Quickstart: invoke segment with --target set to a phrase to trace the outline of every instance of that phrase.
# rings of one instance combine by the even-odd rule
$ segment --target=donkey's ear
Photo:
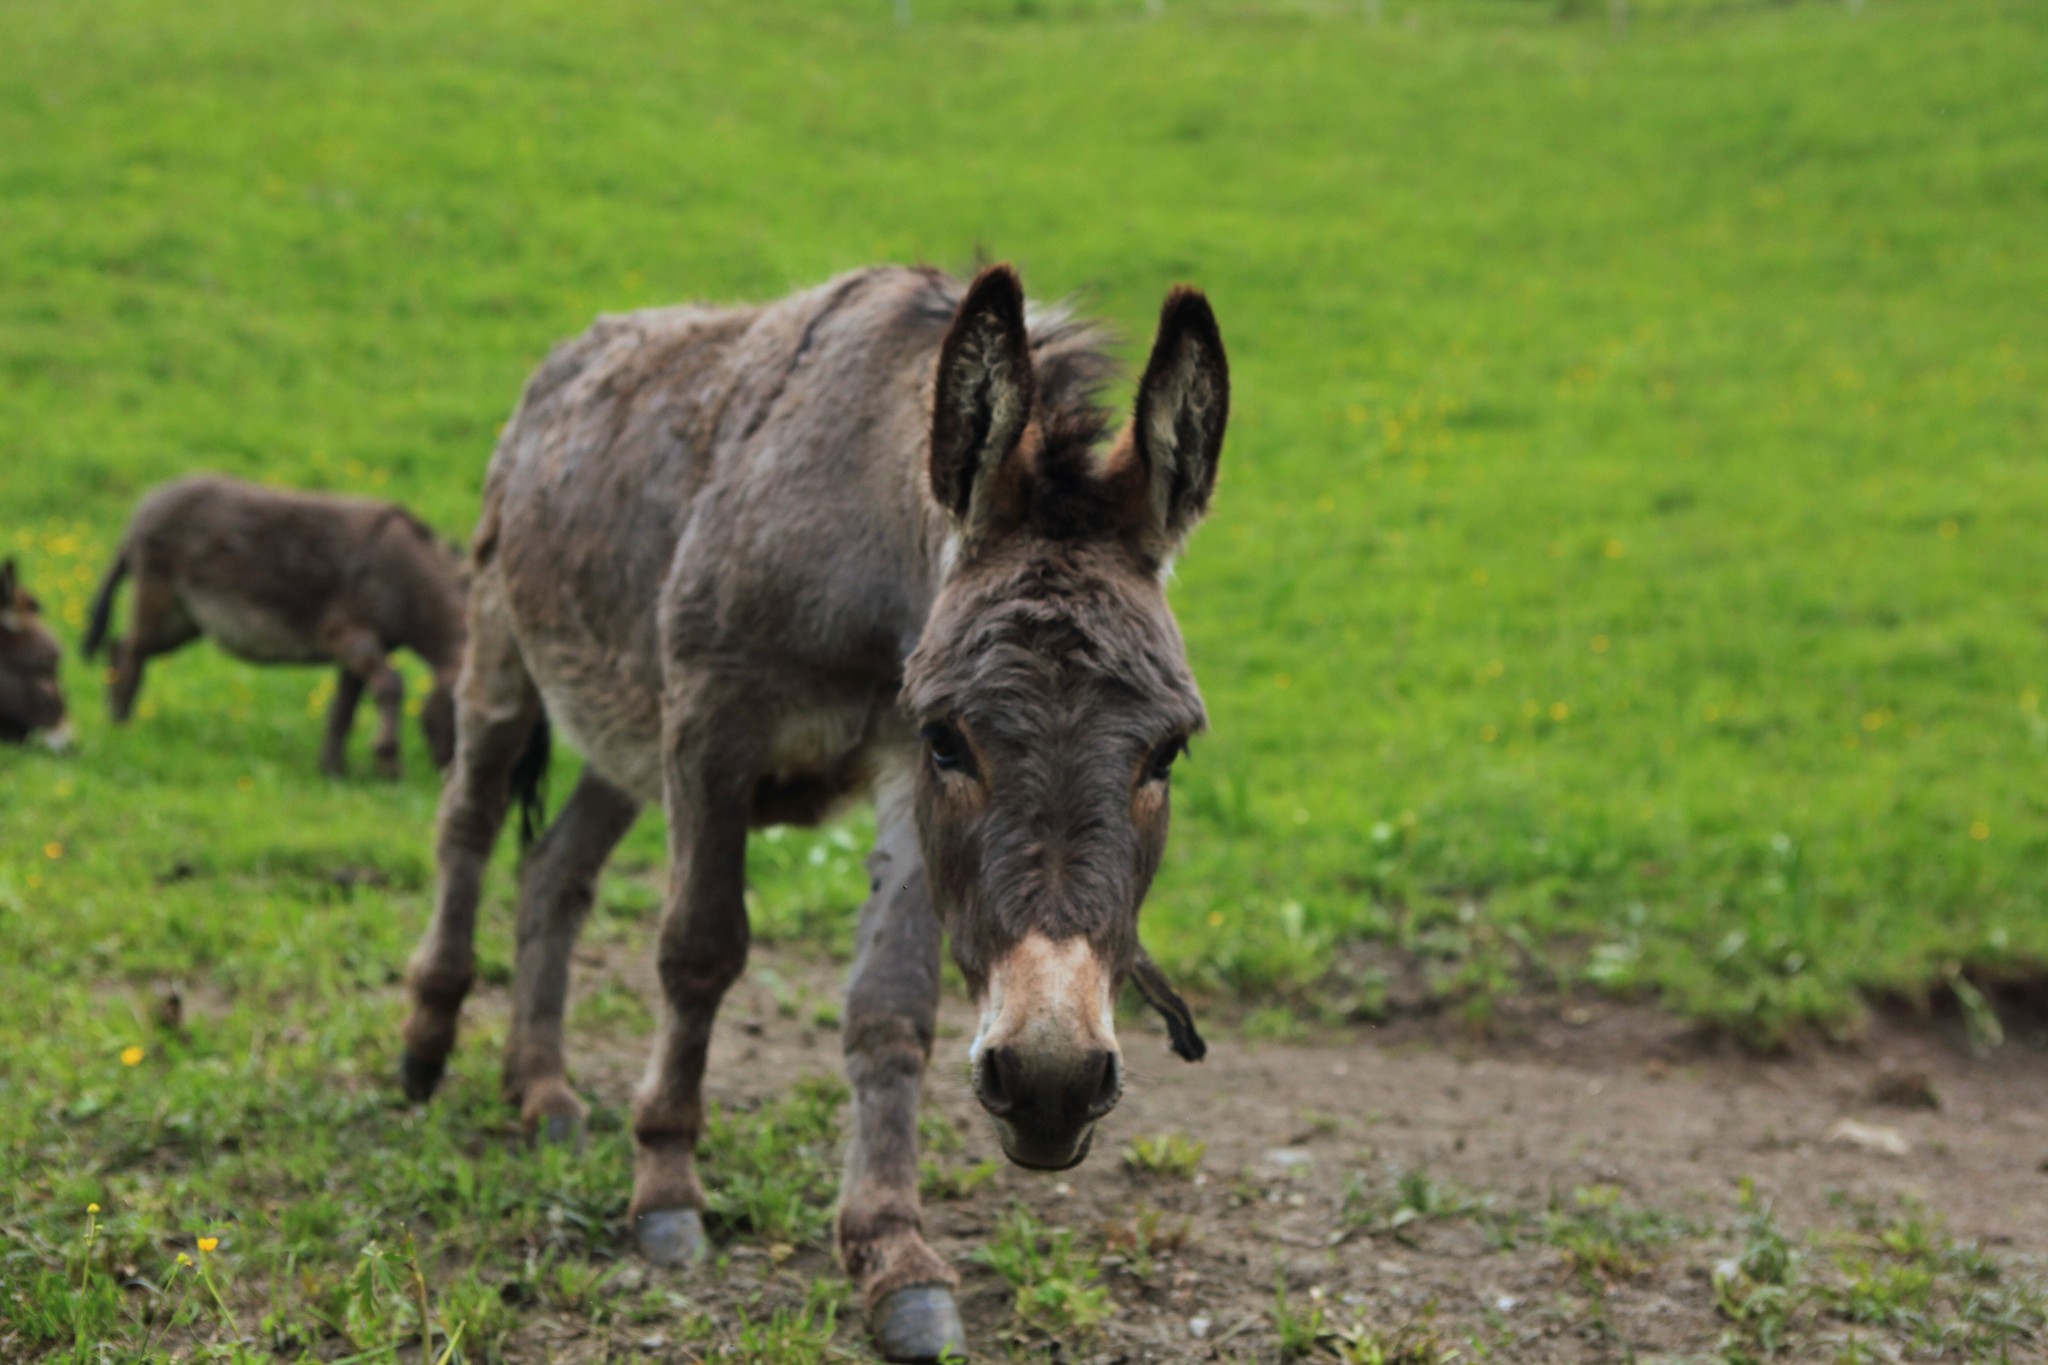
[[[1030,419],[1035,393],[1022,286],[1014,270],[1005,263],[985,268],[976,278],[958,308],[940,352],[936,381],[929,470],[934,497],[970,535],[985,522],[990,477],[1017,443]]]
[[[11,557],[0,563],[0,602],[11,605],[18,583],[18,573],[16,560]]]
[[[1170,292],[1163,306],[1157,338],[1139,388],[1132,434],[1135,451],[1148,475],[1151,530],[1174,548],[1205,514],[1216,480],[1229,406],[1229,382],[1226,357],[1215,316],[1203,292],[1182,285]]]

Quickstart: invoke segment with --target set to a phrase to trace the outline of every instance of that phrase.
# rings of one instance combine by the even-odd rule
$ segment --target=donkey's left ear
[[[1203,292],[1182,285],[1169,293],[1162,310],[1158,334],[1139,390],[1132,435],[1135,452],[1148,474],[1151,525],[1171,553],[1205,513],[1216,481],[1229,407],[1229,379],[1225,352],[1215,316]]]

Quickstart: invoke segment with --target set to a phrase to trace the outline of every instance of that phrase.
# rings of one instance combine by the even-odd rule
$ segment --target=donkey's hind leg
[[[125,724],[130,717],[142,683],[145,666],[149,658],[176,650],[202,633],[183,608],[169,577],[139,565],[134,574],[130,627],[125,637],[112,646],[113,678],[109,693],[109,709],[115,724]]]
[[[413,1006],[403,1030],[402,1080],[409,1099],[424,1100],[435,1090],[455,1041],[459,1010],[473,980],[475,919],[483,875],[510,803],[510,774],[541,714],[540,701],[513,638],[500,586],[492,576],[481,577],[471,595],[470,646],[457,689],[457,750],[443,790],[437,820],[438,885],[435,915],[413,957],[407,979]]]
[[[958,1278],[923,1239],[918,1190],[917,1120],[921,1079],[932,1048],[940,983],[941,925],[929,897],[910,806],[908,781],[884,782],[877,799],[878,839],[870,861],[871,897],[862,912],[843,1032],[843,1047],[853,1092],[854,1124],[836,1227],[841,1260],[860,1292],[880,1354],[891,1361],[931,1361],[966,1352],[965,1335],[952,1292]]]
[[[519,1106],[526,1131],[558,1144],[579,1137],[585,1108],[567,1082],[562,1033],[572,954],[575,941],[593,900],[596,881],[608,857],[638,816],[639,803],[586,767],[573,794],[528,856],[523,872],[511,1025],[504,1064],[503,1087],[507,1102]]]

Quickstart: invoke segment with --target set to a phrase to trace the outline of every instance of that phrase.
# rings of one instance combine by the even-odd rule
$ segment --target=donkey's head
[[[1099,449],[1100,421],[1040,395],[1018,277],[997,266],[975,280],[955,315],[938,360],[929,472],[933,494],[952,520],[952,562],[907,673],[906,696],[922,732],[916,810],[929,885],[982,1016],[971,1054],[973,1085],[1015,1163],[1058,1170],[1086,1157],[1096,1122],[1118,1102],[1123,1074],[1111,1009],[1117,988],[1139,963],[1138,915],[1167,841],[1170,770],[1205,715],[1161,582],[1171,558],[1206,509],[1215,481],[1229,398],[1225,356],[1211,308],[1201,293],[1181,288],[1169,295],[1130,425]]]
[[[15,563],[11,559],[0,565],[0,740],[19,743],[36,731],[47,729],[52,747],[62,748],[68,738],[65,706],[58,678],[62,649],[41,621],[38,603],[21,585]]]

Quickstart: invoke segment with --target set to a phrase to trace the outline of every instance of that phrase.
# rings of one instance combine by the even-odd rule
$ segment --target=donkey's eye
[[[934,768],[941,773],[958,773],[968,776],[977,776],[977,768],[971,751],[964,738],[954,726],[941,722],[924,725],[920,733]]]
[[[1160,745],[1148,762],[1146,780],[1152,782],[1163,782],[1169,779],[1175,761],[1188,751],[1187,739],[1178,737]]]

